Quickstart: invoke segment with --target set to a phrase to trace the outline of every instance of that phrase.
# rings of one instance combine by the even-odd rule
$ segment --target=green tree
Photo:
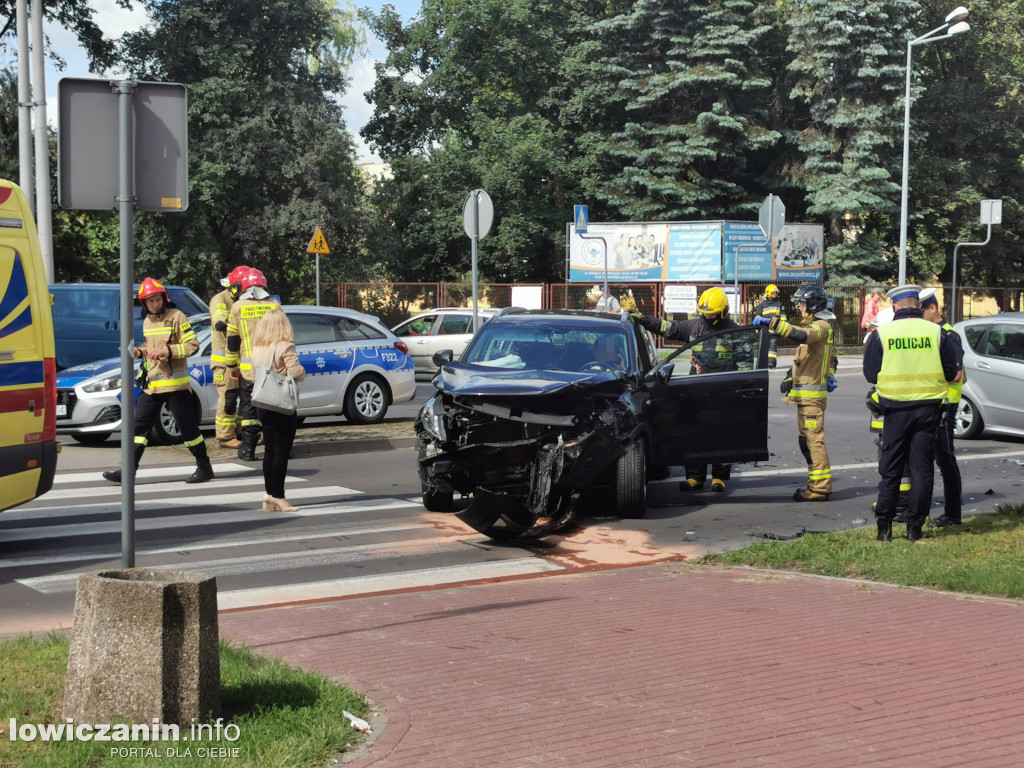
[[[604,102],[604,110],[622,115],[623,123],[591,146],[605,172],[590,176],[587,187],[593,196],[606,200],[622,216],[631,220],[664,220],[748,216],[764,194],[759,180],[763,167],[751,161],[777,144],[782,135],[770,125],[768,102],[770,80],[763,73],[756,46],[770,29],[755,3],[743,0],[686,2],[675,0],[635,0],[621,4],[623,10],[610,18],[596,21],[590,29],[602,46],[594,68],[604,88],[594,101]]]
[[[287,300],[311,300],[314,292],[314,260],[305,251],[316,227],[321,226],[333,253],[322,261],[321,282],[328,285],[346,279],[364,279],[372,270],[365,257],[364,180],[354,164],[354,147],[335,99],[348,85],[343,73],[359,34],[343,26],[351,17],[326,0],[243,0],[227,4],[212,0],[172,0],[149,5],[153,27],[125,37],[121,48],[126,65],[137,78],[181,82],[188,86],[190,205],[185,213],[140,214],[137,218],[137,269],[213,294],[221,277],[239,262],[263,269],[272,290]]]
[[[93,70],[101,71],[115,64],[115,49],[113,41],[106,38],[93,19],[95,10],[89,0],[49,0],[43,3],[43,16],[46,21],[58,24],[74,33],[85,52]],[[16,0],[0,0],[0,54],[6,54],[12,58],[17,50],[16,37]],[[67,62],[51,48],[48,38],[44,43],[47,56],[62,70]],[[117,0],[117,5],[126,9],[132,9],[131,0]]]

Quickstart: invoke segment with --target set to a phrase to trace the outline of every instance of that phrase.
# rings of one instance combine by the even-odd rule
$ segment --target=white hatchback
[[[437,370],[437,366],[431,361],[436,352],[447,349],[452,350],[455,360],[459,357],[473,336],[473,309],[469,308],[438,308],[417,315],[392,328],[392,332],[405,343],[414,362],[416,373],[433,375]],[[482,324],[496,315],[500,310],[493,308],[478,308],[478,313]]]
[[[957,322],[954,327],[961,337],[964,351],[964,370],[966,379],[954,426],[954,435],[958,438],[977,438],[984,431],[996,434],[1024,437],[1024,397],[1021,393],[1024,388],[1024,312],[1011,312]]]

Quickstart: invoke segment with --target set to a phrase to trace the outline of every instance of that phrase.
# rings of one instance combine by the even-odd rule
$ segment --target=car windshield
[[[489,322],[481,328],[478,336],[460,360],[464,363],[507,369],[528,369],[573,372],[603,370],[624,371],[628,369],[628,346],[625,331],[620,327],[597,327],[591,323],[580,327],[568,325],[541,325]]]

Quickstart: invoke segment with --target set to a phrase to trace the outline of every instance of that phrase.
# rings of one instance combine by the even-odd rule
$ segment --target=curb
[[[357,453],[393,450],[416,446],[416,437],[402,437],[400,438],[372,438],[310,442],[303,443],[297,442],[293,444],[291,458],[296,459],[328,455],[339,455]]]

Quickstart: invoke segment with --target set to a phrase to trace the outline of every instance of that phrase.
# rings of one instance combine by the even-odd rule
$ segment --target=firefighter
[[[280,306],[267,291],[267,280],[261,271],[250,268],[242,280],[242,291],[230,311],[226,332],[227,358],[226,364],[230,378],[239,381],[241,412],[242,438],[237,454],[240,460],[255,461],[255,449],[260,437],[261,426],[251,400],[254,376],[251,361],[253,331],[259,319],[268,312]]]
[[[226,364],[227,360],[226,331],[231,308],[241,292],[243,276],[251,269],[245,266],[237,266],[220,282],[224,289],[213,297],[209,303],[212,331],[211,367],[218,394],[218,401],[216,417],[216,435],[220,445],[227,448],[236,448],[241,444],[237,437],[239,386],[238,381],[227,374]]]
[[[147,436],[162,408],[165,403],[177,423],[185,445],[196,459],[196,470],[185,483],[203,483],[215,478],[200,429],[191,390],[186,358],[198,351],[198,342],[186,316],[169,301],[165,287],[160,282],[148,277],[142,281],[138,295],[142,308],[144,344],[133,349],[133,356],[143,360],[137,382],[142,391],[136,401],[134,438],[135,452],[134,461],[136,470],[148,442]],[[102,476],[110,482],[121,483],[121,470],[104,471]]]
[[[879,466],[878,500],[875,514],[878,541],[891,541],[900,478],[906,464],[911,480],[906,538],[913,542],[923,537],[923,525],[931,503],[936,434],[946,407],[949,383],[963,380],[956,348],[938,325],[923,319],[919,298],[920,286],[902,284],[887,294],[895,310],[894,320],[882,326],[869,340],[864,353],[863,372],[869,383],[875,384],[884,418]]]
[[[631,315],[632,320],[651,332],[667,338],[690,342],[700,337],[721,331],[739,328],[738,324],[728,317],[728,297],[721,288],[716,287],[705,290],[698,299],[697,310],[699,317],[679,322],[638,314]],[[751,367],[753,354],[748,344],[737,348],[734,342],[726,336],[719,336],[715,340],[692,346],[691,374],[711,373]],[[703,488],[707,475],[707,465],[685,465],[686,478],[678,487],[683,491],[691,491]],[[713,464],[711,490],[718,492],[724,491],[731,474],[731,464]]]
[[[787,316],[784,303],[781,301],[778,287],[774,284],[766,286],[763,299],[755,308],[753,316],[770,318],[777,317],[787,321]],[[768,367],[772,369],[777,368],[778,346],[778,335],[774,332],[770,332],[769,344]]]
[[[754,318],[754,325],[767,325],[770,331],[798,342],[793,365],[783,383],[784,402],[796,405],[799,436],[799,447],[808,465],[808,478],[806,487],[796,491],[793,497],[795,501],[828,501],[832,491],[831,469],[825,442],[824,417],[828,394],[838,386],[835,378],[838,362],[834,347],[834,334],[830,321],[836,317],[828,308],[828,296],[823,287],[816,285],[805,285],[798,289],[792,299],[800,312],[800,319],[795,325],[782,316]]]

